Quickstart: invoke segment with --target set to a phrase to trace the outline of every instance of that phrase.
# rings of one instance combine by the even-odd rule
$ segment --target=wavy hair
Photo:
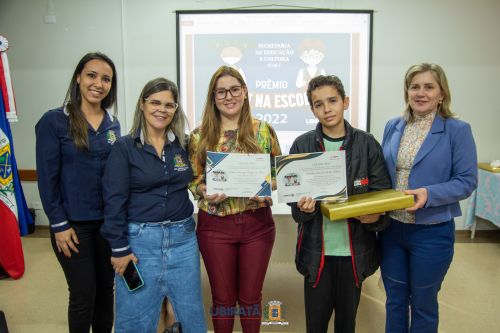
[[[178,139],[182,147],[186,148],[187,136],[185,132],[187,121],[185,114],[179,102],[179,92],[175,83],[167,79],[161,77],[152,80],[147,83],[142,90],[136,105],[132,126],[130,130],[130,135],[135,135],[138,129],[140,129],[144,135],[145,141],[150,144],[149,136],[143,110],[142,112],[141,106],[150,95],[164,91],[170,91],[174,98],[174,102],[178,104],[178,107],[170,123],[165,130],[165,138],[169,129],[172,130],[175,135]]]
[[[94,60],[100,60],[105,62],[112,68],[113,76],[112,74],[111,88],[107,96],[101,101],[101,106],[104,110],[114,106],[113,114],[116,118],[117,112],[116,102],[117,94],[117,78],[115,66],[112,60],[104,54],[99,52],[92,52],[83,56],[77,65],[74,72],[67,92],[64,100],[63,107],[65,106],[69,114],[70,126],[70,134],[77,149],[82,150],[88,150],[88,124],[84,114],[81,109],[82,98],[81,96],[80,87],[77,81],[77,77],[82,73],[83,69],[88,62]]]
[[[244,89],[245,99],[240,114],[238,122],[238,133],[237,142],[238,148],[241,152],[252,153],[258,153],[262,151],[255,137],[252,122],[252,118],[248,96],[247,87],[241,74],[234,68],[227,66],[222,66],[216,70],[212,77],[208,88],[205,105],[200,128],[200,142],[197,154],[202,166],[204,166],[206,161],[206,151],[214,151],[216,146],[219,142],[222,128],[221,125],[221,115],[216,105],[214,92],[217,82],[221,77],[228,76],[235,77]]]
[[[409,123],[414,122],[415,117],[409,103],[409,97],[408,90],[413,79],[416,75],[421,73],[430,72],[431,74],[439,85],[443,96],[442,102],[439,104],[437,112],[443,119],[455,117],[450,108],[451,102],[451,94],[449,88],[447,79],[444,71],[438,64],[422,63],[411,66],[406,72],[404,82],[404,98],[406,105],[403,116],[404,119]]]

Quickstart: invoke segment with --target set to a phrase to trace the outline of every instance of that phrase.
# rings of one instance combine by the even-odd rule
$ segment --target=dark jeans
[[[386,333],[437,333],[439,321],[438,294],[454,254],[454,232],[455,226],[453,220],[437,224],[425,225],[403,223],[393,220],[390,226],[379,234],[382,253],[381,272],[387,297],[386,304]]]
[[[197,232],[199,248],[203,258],[211,286],[213,306],[211,312],[215,333],[229,333],[233,331],[234,317],[235,313],[240,316],[240,321],[243,333],[256,333],[260,331],[262,311],[261,305],[263,285],[275,238],[275,225],[270,208],[260,208],[253,211],[248,211],[238,214],[222,217],[210,215],[200,210],[198,214],[198,225]],[[235,308],[237,302],[240,308]]]
[[[71,258],[66,258],[63,253],[58,251],[53,233],[51,233],[52,246],[65,275],[69,290],[69,304],[68,311],[69,333],[88,333],[91,326],[93,333],[110,333],[113,325],[114,283],[114,271],[110,262],[111,251],[107,241],[102,238],[99,232],[100,227],[103,221],[69,222],[76,233],[79,241],[77,246],[79,253],[72,252]]]
[[[357,308],[359,304],[361,291],[361,284],[357,287],[355,281],[351,259],[350,257],[325,256],[324,264],[318,285],[314,289],[311,283],[304,279],[305,312],[306,312],[306,327],[308,333],[327,333],[328,329],[328,325],[333,312],[335,309],[334,333],[354,333],[355,329]]]

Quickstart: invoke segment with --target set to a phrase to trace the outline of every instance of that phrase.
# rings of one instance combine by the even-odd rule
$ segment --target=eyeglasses
[[[145,98],[144,100],[154,107],[152,108],[158,109],[162,108],[162,106],[166,111],[170,113],[174,113],[177,109],[178,108],[178,104],[173,102],[166,103],[162,103],[161,101],[153,99],[149,99]]]
[[[216,88],[213,92],[216,99],[221,100],[226,98],[228,92],[230,93],[232,97],[238,97],[242,95],[243,90],[243,86],[233,86],[228,89],[223,88],[217,89]]]

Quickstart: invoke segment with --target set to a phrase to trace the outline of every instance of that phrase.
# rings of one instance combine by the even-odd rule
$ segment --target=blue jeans
[[[386,333],[404,333],[408,332],[417,333],[437,333],[439,320],[438,305],[438,293],[453,257],[454,251],[454,233],[455,225],[453,220],[442,223],[429,225],[407,224],[392,219],[391,225],[385,230],[379,233],[381,248],[381,272],[387,296],[386,305]],[[408,317],[411,312],[411,319]]]
[[[195,221],[191,218],[179,221],[168,221],[157,223],[128,223],[128,237],[131,248],[138,260],[137,266],[144,281],[144,286],[132,292],[128,290],[121,276],[116,276],[116,316],[115,333],[134,332],[155,333],[158,325],[160,310],[163,301],[166,296],[174,309],[176,321],[180,322],[184,333],[206,333],[207,331],[201,294],[200,261],[195,230]]]

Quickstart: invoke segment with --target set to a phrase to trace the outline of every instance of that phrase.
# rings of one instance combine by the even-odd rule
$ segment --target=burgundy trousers
[[[271,209],[267,207],[223,217],[214,216],[200,210],[198,214],[198,221],[197,234],[199,246],[209,278],[212,295],[212,307],[210,311],[212,318],[215,333],[230,333],[233,329],[235,315],[240,317],[241,325],[244,333],[252,333],[260,331],[262,311],[261,303],[262,297],[262,289],[275,238],[275,227]]]

